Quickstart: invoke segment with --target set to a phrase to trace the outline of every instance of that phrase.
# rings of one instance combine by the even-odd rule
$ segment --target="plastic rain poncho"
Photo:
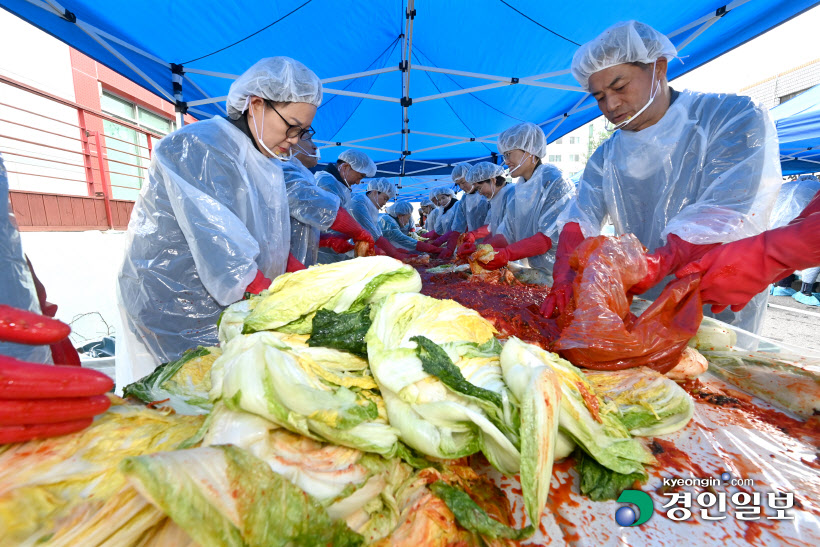
[[[284,176],[290,214],[290,253],[306,267],[317,264],[320,232],[328,230],[335,220],[340,204],[339,197],[318,187],[313,174],[295,157],[281,164]]]
[[[0,304],[6,305],[40,314],[41,310],[34,282],[23,251],[20,234],[10,206],[8,176],[0,155]],[[0,342],[0,354],[35,363],[52,363],[50,346],[33,346],[4,342]]]
[[[398,219],[390,214],[379,214],[379,227],[384,237],[392,244],[396,247],[412,251],[416,249],[417,240],[405,234],[399,224]]]
[[[442,234],[452,231],[461,232],[465,232],[467,228],[467,221],[460,199],[453,198],[447,210],[442,209],[442,212],[437,221],[437,229],[437,233]]]
[[[154,150],[147,183],[143,188],[133,210],[128,229],[124,262],[118,278],[119,302],[123,315],[125,339],[118,338],[117,385],[122,386],[151,372],[159,364],[177,359],[188,348],[217,345],[217,322],[223,309],[242,298],[246,288],[259,271],[270,280],[284,273],[290,244],[289,213],[281,165],[256,150],[251,139],[225,119],[214,118],[185,126],[162,139]]]
[[[368,231],[375,241],[382,237],[382,231],[379,225],[379,209],[370,198],[365,194],[358,194],[351,199],[351,208],[350,213],[359,224],[367,231]],[[385,193],[392,199],[396,197],[396,190],[394,185],[386,179],[382,178],[377,178],[369,180],[367,188],[367,192],[375,191]]]
[[[520,177],[516,183],[512,208],[507,214],[506,230],[509,243],[517,242],[541,232],[557,244],[558,237],[557,220],[559,215],[575,195],[575,187],[559,168],[551,164],[540,164],[528,181]],[[530,267],[539,269],[551,274],[555,258],[556,244],[550,251],[544,254],[530,257],[521,261]]]
[[[469,231],[475,230],[486,224],[490,205],[487,199],[477,192],[470,194],[465,194],[460,198],[458,206],[462,209],[462,213],[466,220],[466,229]]]
[[[771,210],[781,184],[781,177],[776,130],[767,112],[747,97],[682,91],[659,122],[641,131],[618,131],[598,148],[588,162],[579,185],[577,197],[559,217],[559,228],[568,222],[578,222],[585,236],[598,235],[604,222],[611,220],[616,234],[634,233],[644,246],[653,251],[665,244],[667,235],[673,233],[690,243],[701,244],[728,242],[752,236],[767,229]],[[757,297],[739,313],[723,312],[718,318],[755,333],[765,308],[766,294]],[[661,283],[646,295],[650,299],[657,296],[665,283]]]
[[[337,179],[334,175],[327,171],[320,171],[315,174],[315,180],[318,187],[337,196],[340,201],[340,205],[350,212],[350,204],[352,197],[351,189],[343,182]]]
[[[811,175],[801,175],[797,180],[784,182],[778,194],[770,219],[769,228],[773,229],[785,226],[792,220],[798,216],[820,189],[820,181],[815,177]]]
[[[437,221],[443,210],[444,209],[440,207],[436,206],[433,210],[432,209],[426,219],[425,226],[425,230],[436,232],[435,227]],[[442,233],[438,235],[443,235]]]
[[[495,194],[488,200],[489,206],[485,224],[489,226],[492,235],[500,234],[509,237],[506,227],[507,211],[512,209],[515,192],[515,185],[509,183],[500,188],[495,187],[493,182],[493,188],[497,189]],[[474,165],[467,173],[466,180],[473,184],[486,180],[494,179],[498,176],[505,176],[505,171],[502,166],[488,162],[481,162]]]

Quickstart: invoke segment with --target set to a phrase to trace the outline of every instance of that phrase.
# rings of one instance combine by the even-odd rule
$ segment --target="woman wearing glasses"
[[[164,137],[155,148],[147,180],[134,207],[128,229],[124,262],[118,277],[118,298],[124,323],[117,344],[117,386],[122,386],[151,372],[158,364],[176,359],[185,351],[200,345],[208,346],[217,344],[217,320],[224,307],[242,298],[245,292],[258,292],[270,285],[270,280],[285,272],[302,266],[289,255],[290,232],[288,204],[281,165],[272,159],[289,160],[292,146],[312,132],[311,123],[322,98],[322,86],[317,76],[301,63],[285,56],[261,59],[232,84],[226,102],[229,119],[215,118],[188,125]]]

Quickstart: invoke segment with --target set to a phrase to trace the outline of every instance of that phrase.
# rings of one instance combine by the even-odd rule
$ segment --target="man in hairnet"
[[[667,82],[667,63],[678,53],[667,37],[645,24],[633,21],[617,24],[577,50],[572,62],[572,73],[584,89],[590,92],[615,133],[592,154],[580,181],[577,196],[557,220],[562,230],[556,254],[553,287],[541,310],[547,316],[563,311],[571,296],[573,274],[568,259],[584,237],[598,235],[604,222],[611,221],[616,234],[634,233],[648,250],[649,275],[631,290],[652,300],[660,294],[663,280],[716,245],[758,234],[767,228],[769,216],[781,182],[776,130],[767,112],[748,97],[672,90]],[[762,294],[737,315],[728,311],[716,317],[747,330],[758,331],[768,295]],[[739,279],[752,272],[739,270],[735,276]]]
[[[409,251],[415,251],[438,254],[441,250],[441,248],[426,242],[416,240],[405,233],[402,227],[409,226],[413,208],[409,202],[403,201],[399,201],[387,207],[386,212],[379,215],[379,226],[384,237],[395,247]]]
[[[217,344],[217,320],[225,307],[241,299],[246,292],[258,292],[268,287],[272,279],[286,271],[286,266],[300,267],[289,255],[290,241],[289,210],[280,160],[289,160],[292,146],[312,130],[310,125],[323,96],[319,77],[302,64],[285,56],[261,59],[232,83],[226,102],[229,119],[215,118],[187,125],[163,138],[154,149],[147,182],[135,204],[127,234],[125,257],[118,278],[118,297],[124,327],[117,341],[116,384],[121,387],[150,373],[160,363],[176,360],[187,349]]]
[[[351,214],[374,239],[377,251],[400,260],[408,257],[408,253],[402,249],[397,248],[385,238],[379,225],[379,212],[390,199],[394,199],[397,194],[396,188],[388,179],[379,177],[368,180],[366,193],[355,195],[351,201]]]
[[[814,175],[801,175],[795,180],[784,182],[779,192],[769,223],[771,229],[782,227],[798,216],[799,212],[803,209],[820,189],[820,182]],[[800,291],[795,291],[791,286],[795,276],[793,272],[776,282],[769,293],[775,296],[792,296],[795,300],[808,305],[820,305],[820,301],[813,295],[812,288],[820,270],[816,267],[801,272],[802,287]]]
[[[364,177],[374,177],[377,170],[375,163],[363,152],[353,149],[349,149],[342,152],[339,156],[336,163],[328,165],[325,170],[317,172],[315,176],[317,185],[322,189],[338,196],[340,200],[340,208],[341,214],[337,215],[339,222],[335,223],[330,229],[322,232],[320,240],[320,249],[318,255],[318,262],[324,264],[331,263],[351,258],[350,252],[355,246],[349,242],[350,238],[360,242],[367,232],[360,227],[350,215],[352,194],[352,186],[360,183]]]
[[[340,198],[342,207],[349,210],[350,206],[352,186],[360,183],[362,179],[375,177],[377,168],[372,159],[363,152],[353,149],[347,149],[340,154],[335,164],[330,164],[322,171],[316,173],[317,184],[322,188],[335,194]]]
[[[540,127],[531,122],[522,122],[502,132],[498,139],[498,149],[503,155],[511,177],[518,177],[512,209],[507,215],[507,237],[509,245],[497,249],[493,260],[486,264],[486,269],[496,269],[505,265],[510,261],[518,260],[527,261],[524,265],[541,271],[548,276],[552,274],[555,252],[551,251],[552,241],[558,237],[556,222],[558,217],[575,193],[574,184],[553,164],[542,163],[541,158],[546,155],[546,137]]]
[[[502,166],[488,162],[479,162],[471,167],[467,172],[465,178],[467,182],[473,184],[476,189],[489,203],[489,211],[485,218],[486,224],[467,233],[457,252],[459,257],[465,257],[476,251],[476,243],[490,244],[497,249],[508,245],[507,234],[507,224],[509,220],[509,212],[514,208],[515,192],[515,185],[508,183],[505,170]]]
[[[373,242],[371,237],[349,214],[340,204],[340,199],[337,195],[319,187],[310,168],[315,167],[318,162],[319,152],[310,135],[306,135],[294,147],[295,155],[291,160],[282,164],[289,206],[291,235],[290,240],[291,255],[306,267],[317,264],[321,232],[333,229],[343,235],[338,236],[344,247],[352,247],[348,240]]]

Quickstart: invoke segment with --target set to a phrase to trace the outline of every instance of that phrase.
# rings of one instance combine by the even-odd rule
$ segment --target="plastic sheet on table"
[[[571,459],[556,464],[547,507],[535,535],[524,544],[582,545],[587,546],[632,545],[673,546],[693,543],[726,546],[767,545],[820,545],[820,464],[817,452],[820,429],[815,421],[804,422],[793,418],[760,400],[739,392],[708,373],[688,389],[696,401],[694,417],[684,429],[666,436],[645,439],[660,464],[649,469],[650,479],[641,488],[653,501],[654,513],[646,523],[633,527],[622,527],[615,520],[615,512],[624,505],[615,501],[595,502],[581,495],[578,489],[579,479]],[[506,493],[513,507],[517,526],[525,524],[522,498],[517,480],[503,477],[487,466],[487,472]],[[793,520],[772,520],[778,513],[769,507],[768,493],[793,493],[793,507],[785,512]],[[757,520],[743,520],[739,517],[746,509],[738,511],[732,497],[737,493],[737,501],[746,502],[742,492],[761,495]],[[708,516],[726,518],[715,520],[702,519],[698,496],[704,492],[726,496],[726,510],[720,511],[717,503],[706,509]],[[685,508],[683,503],[670,503],[675,492],[691,494],[690,517],[681,521],[672,520],[666,513],[676,507]],[[664,480],[675,479],[712,479],[712,486],[664,486]],[[723,473],[732,474],[728,482],[721,480]],[[711,500],[711,496],[703,496],[704,506]],[[678,510],[676,517],[685,515]]]

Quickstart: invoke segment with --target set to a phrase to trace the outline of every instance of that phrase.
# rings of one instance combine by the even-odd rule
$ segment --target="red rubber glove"
[[[374,244],[373,238],[370,233],[365,230],[346,210],[340,207],[337,213],[335,221],[331,226],[331,229],[344,234],[355,241],[365,241],[371,244]]]
[[[319,247],[329,248],[338,253],[343,254],[353,250],[355,246],[349,242],[349,240],[345,237],[328,234],[324,234],[320,236]]]
[[[271,284],[271,280],[265,277],[260,270],[258,270],[254,279],[247,287],[244,293],[258,294],[269,287]]]
[[[427,231],[424,235],[425,238],[429,240],[433,240],[437,239],[441,236],[434,231]]]
[[[58,365],[81,366],[81,361],[77,351],[66,334],[62,339],[50,344],[53,363]],[[26,260],[34,282],[38,298],[43,315],[51,318],[55,318],[58,306],[47,301],[47,294],[44,286],[37,277],[32,265],[27,256]]]
[[[475,240],[476,240],[475,231],[466,233],[461,245],[458,247],[457,254],[458,258],[465,258],[471,254],[476,251],[476,247]]]
[[[108,409],[110,401],[105,394],[113,388],[114,383],[109,377],[95,370],[72,366],[46,365],[30,363],[0,355],[0,444],[57,436],[81,430],[91,424],[93,417]],[[62,341],[70,331],[70,327],[56,320],[7,306],[0,306],[0,341],[38,345],[53,344]]]
[[[457,246],[459,238],[460,238],[462,234],[456,231],[448,232],[448,237],[446,241],[446,248],[443,249],[439,255],[439,258],[448,259],[452,258]]]
[[[490,237],[485,239],[483,243],[492,245],[492,246],[497,248],[501,248],[509,246],[509,243],[503,234],[495,234]],[[551,241],[550,244],[551,247]]]
[[[417,251],[428,253],[437,254],[442,252],[441,248],[432,244],[426,242],[418,241],[415,247]]]
[[[491,234],[488,224],[483,226],[478,228],[468,233],[473,235],[474,240],[483,239]]]
[[[720,244],[698,245],[690,243],[673,234],[668,234],[667,239],[667,244],[657,249],[652,253],[646,256],[647,261],[648,273],[639,283],[630,288],[627,294],[643,294],[663,280],[666,276],[670,275],[682,267],[701,258],[705,253]]]
[[[432,241],[433,245],[440,246],[444,245],[455,233],[456,239],[461,233],[453,231],[448,231],[448,232],[440,236],[436,239]]]
[[[678,278],[695,273],[700,273],[702,277],[700,287],[702,301],[707,304],[713,304],[712,311],[718,313],[731,306],[732,311],[738,312],[756,295],[763,291],[773,282],[792,272],[820,265],[820,212],[806,216],[795,224],[764,232],[756,236],[717,246],[708,252],[701,258],[676,272]]]
[[[548,252],[552,246],[551,240],[542,233],[537,234],[514,243],[502,248],[495,248],[496,253],[492,260],[482,267],[490,270],[494,270],[506,266],[508,262],[542,254]]]
[[[289,254],[286,267],[286,272],[294,272],[306,269],[306,266],[303,264],[291,254]]]
[[[408,257],[409,253],[392,245],[387,239],[382,236],[375,243],[376,247],[382,250],[387,255],[393,258],[398,260],[402,260]]]
[[[569,263],[570,257],[580,244],[585,240],[579,224],[573,222],[565,225],[560,235],[556,252],[556,259],[553,270],[553,278],[554,282],[549,294],[543,303],[540,310],[545,317],[553,317],[563,314],[572,297],[572,285],[575,275]]]

